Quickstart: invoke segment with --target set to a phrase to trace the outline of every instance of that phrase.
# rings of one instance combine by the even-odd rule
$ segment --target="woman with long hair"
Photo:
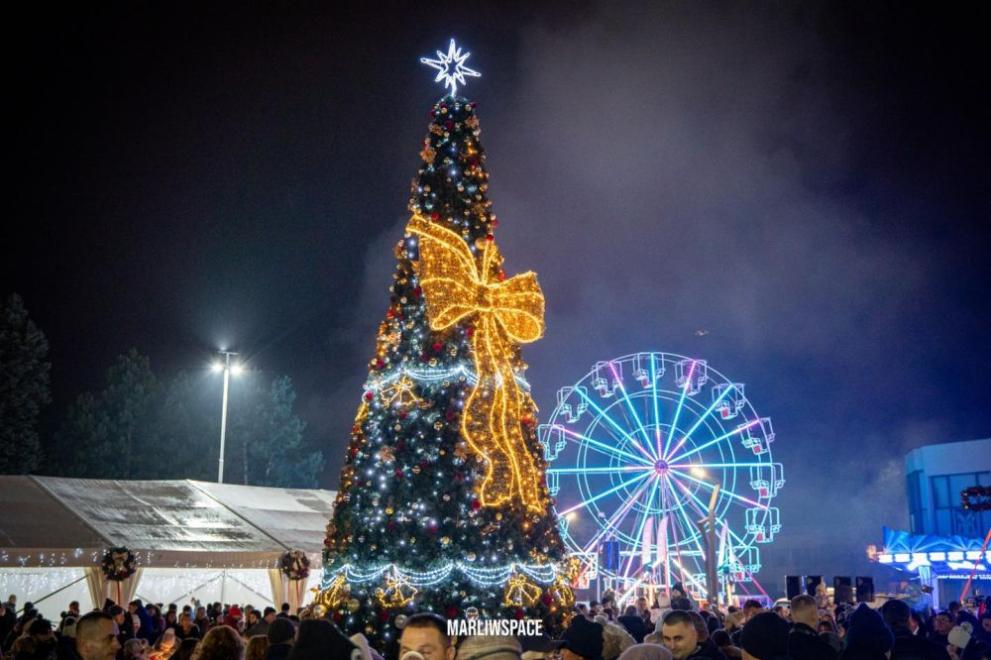
[[[227,625],[221,625],[210,629],[197,646],[191,660],[244,660],[245,648],[242,639],[236,630]]]

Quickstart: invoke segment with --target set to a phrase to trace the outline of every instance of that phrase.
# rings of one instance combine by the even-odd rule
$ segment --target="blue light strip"
[[[736,386],[730,384],[730,386],[724,389],[722,393],[713,402],[708,408],[695,422],[678,443],[670,452],[672,454],[682,447],[692,434],[716,408],[723,400]]]

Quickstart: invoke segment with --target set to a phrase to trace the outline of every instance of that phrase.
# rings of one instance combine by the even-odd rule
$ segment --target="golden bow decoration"
[[[529,395],[517,383],[512,363],[515,344],[534,342],[543,335],[544,299],[534,273],[528,272],[500,281],[498,273],[502,258],[493,241],[487,240],[479,259],[473,256],[464,240],[456,233],[419,215],[413,215],[406,230],[419,238],[419,259],[415,267],[426,302],[431,330],[441,331],[470,318],[474,325],[471,344],[477,381],[467,400],[461,422],[462,432],[469,445],[481,458],[485,466],[485,476],[478,490],[482,506],[499,506],[516,500],[536,514],[546,510],[546,502],[541,473],[523,435],[520,421],[523,414],[535,407]]]

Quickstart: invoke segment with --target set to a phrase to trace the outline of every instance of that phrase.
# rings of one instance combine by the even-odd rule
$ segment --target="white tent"
[[[0,476],[0,595],[18,594],[19,604],[30,601],[46,616],[55,617],[73,600],[99,607],[107,596],[121,602],[138,596],[147,602],[185,603],[194,598],[204,603],[217,601],[262,606],[289,601],[295,608],[319,582],[324,531],[333,509],[334,491],[257,487],[189,481],[117,481],[25,476]],[[131,579],[121,583],[103,581],[99,566],[106,548],[123,545],[135,553],[140,571]],[[311,561],[310,577],[305,584],[288,582],[277,568],[281,555],[292,548],[304,551]]]

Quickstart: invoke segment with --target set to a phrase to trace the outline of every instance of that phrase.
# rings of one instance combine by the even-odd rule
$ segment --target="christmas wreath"
[[[290,580],[296,581],[306,579],[309,575],[310,560],[302,550],[294,549],[288,551],[283,554],[280,560],[280,568],[283,574]]]
[[[118,582],[126,580],[132,576],[137,571],[137,561],[135,557],[127,547],[110,547],[104,554],[101,565],[101,570],[105,579]]]
[[[962,508],[966,510],[977,511],[984,511],[991,510],[991,487],[987,486],[972,486],[961,491],[961,500]]]

